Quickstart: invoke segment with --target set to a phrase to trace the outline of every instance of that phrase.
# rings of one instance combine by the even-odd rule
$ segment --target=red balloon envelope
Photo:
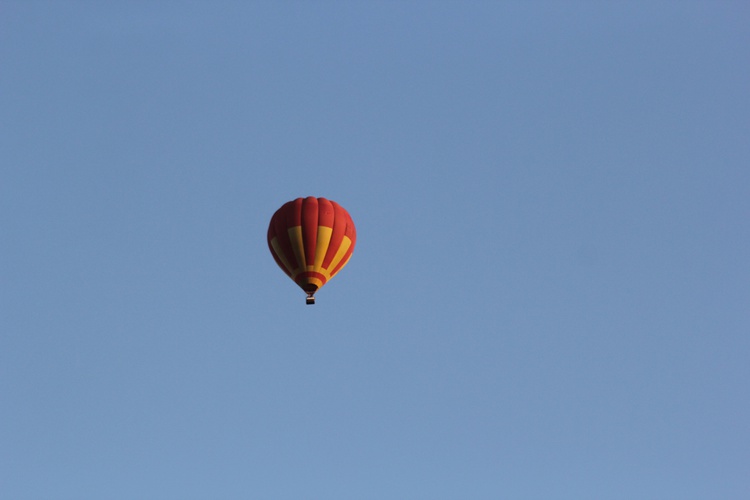
[[[355,226],[348,212],[338,204],[325,198],[306,197],[287,202],[275,212],[270,221],[267,237],[269,248],[278,266],[307,293],[307,304],[314,304],[314,294],[320,288],[348,263],[356,244],[356,231]]]

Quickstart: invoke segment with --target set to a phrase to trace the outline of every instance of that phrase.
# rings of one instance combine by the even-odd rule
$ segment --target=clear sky
[[[14,499],[748,499],[750,495],[750,10],[746,1],[524,2],[278,2],[14,1],[0,1],[0,497]],[[331,198],[347,208],[358,226],[357,248],[348,266],[317,294],[317,305],[305,306],[303,292],[277,268],[266,246],[266,228],[272,213],[287,200],[310,195]]]

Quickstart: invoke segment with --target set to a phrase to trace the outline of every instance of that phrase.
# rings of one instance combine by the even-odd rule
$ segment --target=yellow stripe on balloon
[[[342,259],[351,245],[351,240],[348,236],[344,236],[340,246],[329,266],[327,271],[331,274]]]
[[[333,228],[319,225],[317,233],[317,239],[314,264],[313,265],[316,271],[322,268],[322,264],[329,246]]]
[[[273,249],[275,254],[283,264],[288,271],[291,276],[294,270],[292,266],[286,258],[282,249],[281,248],[277,237],[274,237],[271,242],[271,245]]]
[[[295,267],[295,274],[306,268],[306,264],[302,231],[302,226],[296,226],[288,228],[288,233],[290,240],[291,246],[295,255],[299,267]]]

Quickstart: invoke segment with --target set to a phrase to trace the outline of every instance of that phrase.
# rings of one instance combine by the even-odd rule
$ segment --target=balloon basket
[[[313,305],[315,304],[315,300],[314,296],[310,295],[306,297],[306,304],[309,305]]]

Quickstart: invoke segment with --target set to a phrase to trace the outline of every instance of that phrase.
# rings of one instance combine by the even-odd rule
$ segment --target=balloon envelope
[[[324,198],[306,197],[287,202],[275,212],[270,221],[267,237],[269,249],[279,267],[308,294],[308,304],[314,303],[313,294],[342,269],[348,262],[353,252],[356,241],[356,229],[348,212],[336,202]]]

